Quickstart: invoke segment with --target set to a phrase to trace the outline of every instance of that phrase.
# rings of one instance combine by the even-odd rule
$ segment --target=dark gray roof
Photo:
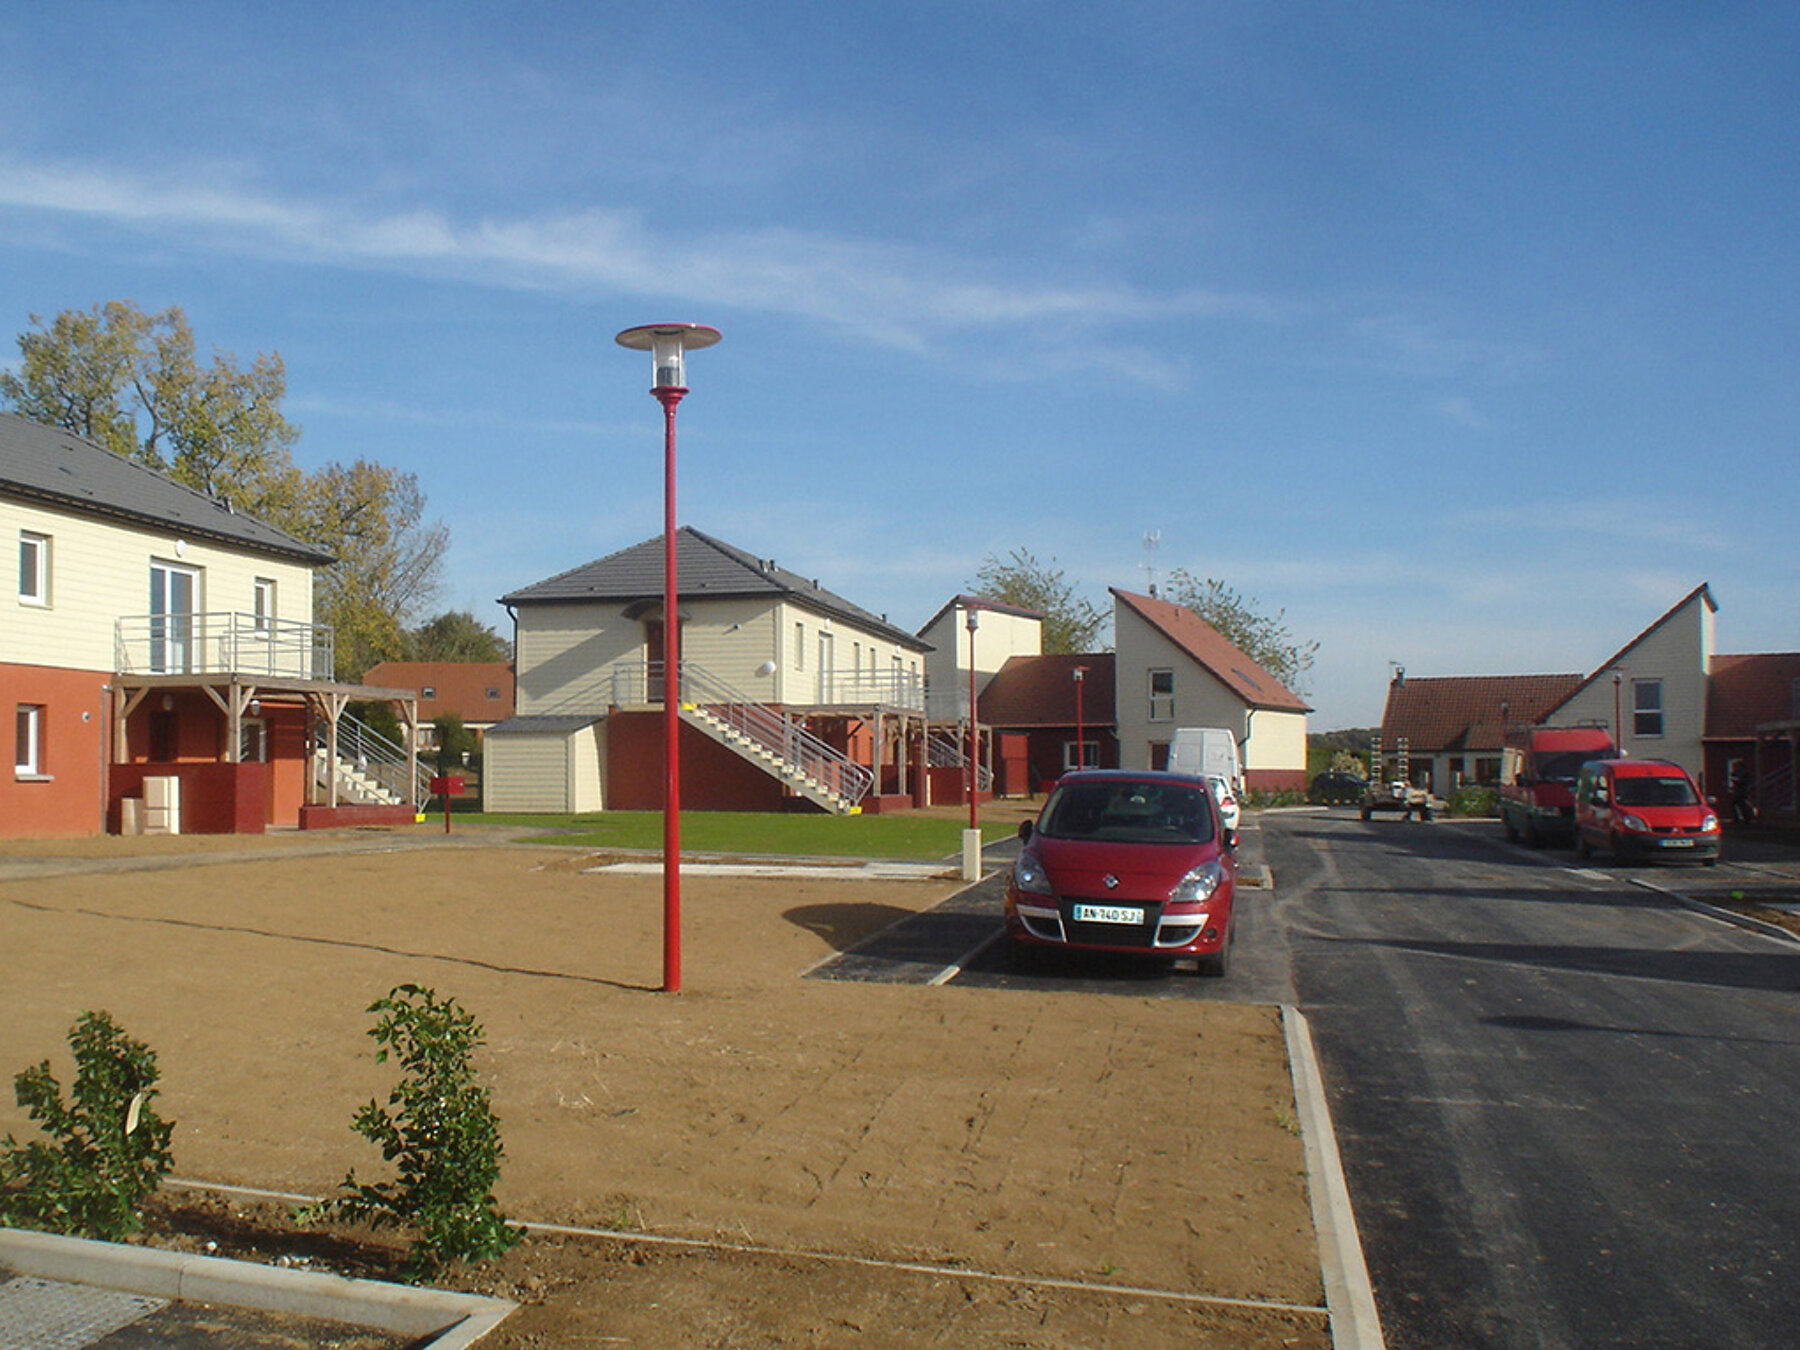
[[[484,733],[484,737],[537,734],[568,734],[592,725],[604,718],[602,713],[554,715],[546,714],[517,716],[489,727]]]
[[[682,600],[765,596],[786,599],[857,624],[914,651],[932,650],[917,637],[809,580],[776,565],[772,559],[760,558],[687,526],[676,530],[677,586]],[[499,603],[512,606],[565,602],[608,602],[660,599],[664,583],[664,537],[660,535],[504,596]]]
[[[333,563],[332,555],[148,468],[131,461],[65,429],[39,424],[9,413],[0,413],[0,494],[66,508],[82,513],[209,539],[313,565]]]

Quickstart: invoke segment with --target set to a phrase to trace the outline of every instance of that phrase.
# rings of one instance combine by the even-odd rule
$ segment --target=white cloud
[[[1283,317],[1285,307],[1262,296],[1193,289],[1162,295],[1110,282],[1075,284],[995,280],[1003,266],[902,245],[781,228],[670,237],[651,229],[635,212],[603,209],[516,219],[486,218],[463,224],[427,208],[387,213],[287,201],[248,190],[160,182],[83,167],[14,163],[0,166],[0,207],[65,213],[151,232],[178,231],[186,240],[203,234],[214,247],[342,265],[447,271],[481,284],[580,292],[617,291],[737,306],[830,323],[875,343],[912,350],[960,334],[1033,329],[1036,340],[1053,348],[1079,340],[1090,348],[1093,330],[1214,318],[1269,322]],[[1116,374],[1150,385],[1170,385],[1178,376],[1168,363],[1125,352],[1107,356]]]

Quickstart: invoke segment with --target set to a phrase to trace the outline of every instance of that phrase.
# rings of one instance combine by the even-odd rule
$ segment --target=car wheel
[[[1221,978],[1228,974],[1231,949],[1235,940],[1235,924],[1218,953],[1209,956],[1198,958],[1196,965],[1198,975],[1208,978]]]
[[[1430,822],[1433,818],[1433,814],[1431,808],[1427,806],[1419,809],[1418,817],[1421,822]]]
[[[1504,834],[1507,841],[1513,843],[1518,843],[1520,839],[1520,833],[1511,817],[1503,813],[1502,817]]]
[[[1591,859],[1593,854],[1591,845],[1584,833],[1577,830],[1575,837],[1575,849],[1580,859],[1585,860]]]
[[[1360,811],[1360,819],[1366,822],[1370,820],[1372,815],[1371,808],[1364,804]]]

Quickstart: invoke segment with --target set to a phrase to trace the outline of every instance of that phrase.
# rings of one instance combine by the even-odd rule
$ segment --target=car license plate
[[[1129,925],[1141,925],[1144,920],[1144,911],[1141,907],[1076,904],[1073,908],[1073,919],[1077,922]]]
[[[1666,838],[1659,841],[1662,848],[1691,848],[1695,846],[1695,840],[1688,838]]]

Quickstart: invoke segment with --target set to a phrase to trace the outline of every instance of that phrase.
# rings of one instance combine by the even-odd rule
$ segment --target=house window
[[[1099,766],[1099,741],[1085,740],[1078,743],[1073,740],[1063,741],[1062,754],[1062,761],[1064,770]]]
[[[48,606],[50,598],[49,582],[50,540],[47,536],[22,531],[20,538],[19,569],[19,598],[22,603]]]
[[[420,692],[422,698],[427,699],[435,699],[437,696],[435,686],[423,686]]]
[[[43,774],[43,733],[44,711],[43,705],[17,704],[16,726],[15,772],[18,777],[37,777]]]
[[[272,628],[276,610],[275,581],[267,578],[258,578],[254,580],[253,595],[253,606],[254,628],[259,633],[268,633]]]
[[[150,607],[150,659],[152,672],[160,674],[185,674],[194,670],[194,622],[198,604],[200,575],[197,570],[171,563],[153,562],[151,566]]]
[[[489,687],[485,689],[485,698],[489,700],[498,700],[500,697],[500,690],[496,687]]]
[[[797,671],[804,671],[806,667],[806,637],[804,624],[797,622],[794,628],[794,666]]]
[[[1658,680],[1633,680],[1633,734],[1638,737],[1661,737],[1664,733],[1662,682]]]
[[[1174,673],[1172,669],[1149,670],[1149,721],[1174,721]]]
[[[266,719],[244,719],[240,725],[238,762],[243,763],[260,763],[268,761],[268,729]]]

